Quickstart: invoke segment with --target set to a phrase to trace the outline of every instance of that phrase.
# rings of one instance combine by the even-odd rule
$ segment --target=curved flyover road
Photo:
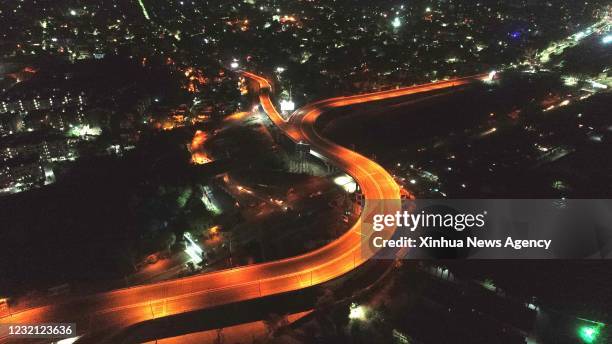
[[[325,246],[303,255],[271,262],[234,268],[158,283],[122,289],[73,299],[66,302],[31,309],[0,318],[0,323],[76,322],[78,332],[88,334],[81,340],[100,342],[109,331],[123,328],[146,320],[300,289],[325,282],[349,272],[371,257],[361,251],[360,221],[356,222],[343,236]],[[359,185],[366,201],[378,199],[399,200],[401,192],[392,177],[379,165],[359,154],[337,145],[321,137],[314,129],[314,123],[324,109],[378,100],[461,85],[477,80],[483,76],[470,77],[376,93],[330,99],[309,105],[299,111],[287,121],[280,116],[268,95],[271,87],[267,80],[251,73],[243,73],[260,85],[260,101],[271,120],[293,140],[306,142],[321,155],[353,177]],[[7,340],[0,337],[0,342]]]

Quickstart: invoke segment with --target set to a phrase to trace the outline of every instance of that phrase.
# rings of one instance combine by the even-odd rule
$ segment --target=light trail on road
[[[361,222],[360,218],[348,231],[336,240],[314,251],[298,256],[275,261],[233,268],[152,284],[122,289],[73,299],[63,303],[34,308],[0,318],[0,323],[76,322],[78,334],[85,334],[78,343],[96,343],[108,341],[111,334],[129,326],[151,319],[302,289],[328,281],[343,275],[359,266],[371,257],[368,250],[362,251]],[[391,208],[384,211],[393,212],[400,207],[400,190],[392,176],[376,163],[359,154],[321,137],[314,128],[314,123],[325,110],[339,107],[463,85],[483,78],[482,75],[368,94],[328,99],[311,104],[296,112],[286,121],[276,109],[269,95],[271,86],[268,80],[252,73],[244,72],[245,76],[259,83],[261,105],[273,123],[295,142],[305,141],[319,154],[348,174],[358,183],[365,200],[397,200],[397,204],[389,203]],[[7,338],[0,338],[2,343]]]

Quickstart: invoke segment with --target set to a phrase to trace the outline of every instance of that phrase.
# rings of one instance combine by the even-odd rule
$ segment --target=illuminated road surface
[[[369,255],[361,253],[360,220],[343,235],[327,245],[309,253],[294,257],[266,263],[238,267],[169,281],[117,290],[83,297],[59,304],[54,304],[24,311],[0,319],[1,323],[77,322],[78,334],[87,333],[82,342],[87,342],[88,335],[97,342],[114,331],[150,319],[296,290],[325,282],[349,272],[367,260]],[[251,73],[244,74],[259,83],[261,104],[272,121],[292,139],[309,143],[316,152],[353,177],[359,185],[366,201],[372,199],[399,200],[400,191],[392,177],[379,165],[359,154],[337,145],[319,136],[313,125],[324,109],[396,97],[466,84],[483,76],[472,77],[363,95],[334,98],[312,104],[299,111],[287,121],[277,112],[266,90],[270,88],[268,81]]]

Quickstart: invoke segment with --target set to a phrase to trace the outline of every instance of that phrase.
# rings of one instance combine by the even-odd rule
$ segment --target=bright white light
[[[93,136],[99,136],[102,132],[101,128],[97,127],[91,127],[88,125],[78,125],[72,128],[71,127],[70,134],[71,134],[75,136],[81,136],[81,137],[90,135]]]
[[[278,73],[283,73],[285,70],[285,68],[283,67],[277,67],[276,70]]]
[[[496,75],[497,73],[498,72],[494,70],[492,71],[488,74],[487,81],[492,81]]]
[[[76,342],[81,336],[76,336],[78,337],[73,337],[62,339],[54,343],[57,344],[71,344]]]
[[[612,34],[606,36],[602,39],[602,43],[604,44],[608,44],[612,42]]]
[[[234,61],[235,62],[231,62],[230,67],[233,69],[235,69],[239,67],[239,66],[238,62]]]
[[[565,76],[567,77],[563,77],[564,83],[565,85],[570,86],[576,86],[578,83],[578,78],[571,76]]]
[[[341,186],[352,181],[353,179],[349,176],[345,174],[337,177],[334,179],[334,183]]]
[[[281,100],[280,104],[281,108],[281,111],[293,111],[295,108],[295,104],[293,101],[289,100]]]
[[[202,260],[202,256],[203,250],[195,243],[191,237],[190,233],[186,232],[183,237],[189,242],[186,246],[185,251],[190,257],[193,262],[197,264],[201,262]]]
[[[392,26],[395,28],[399,28],[401,26],[401,22],[399,18],[397,17],[396,16],[392,22]]]
[[[199,252],[192,246],[190,245],[185,248],[185,251],[194,263],[200,263],[202,260],[201,256],[197,253]]]
[[[334,179],[334,183],[340,186],[347,192],[352,193],[356,191],[357,185],[353,178],[348,175],[344,174],[344,175],[339,176]]]
[[[45,180],[45,185],[48,185],[53,183],[54,181],[55,183],[55,177],[54,173],[52,169],[48,167],[46,167],[44,168]]]
[[[148,20],[150,20],[150,17],[144,4],[142,1],[143,0],[138,0],[139,6],[140,6],[144,17]]]
[[[204,186],[203,191],[204,191],[202,195],[201,200],[207,209],[208,210],[212,212],[213,214],[217,215],[222,213],[222,209],[220,209],[217,205],[213,196],[211,188],[207,185],[208,186]]]
[[[365,320],[366,317],[365,310],[363,306],[358,306],[357,304],[353,303],[350,306],[350,308],[349,319],[360,320]]]
[[[431,8],[429,7],[427,7],[425,11],[426,12],[431,12]]]
[[[590,81],[591,85],[595,88],[603,89],[607,89],[608,87],[607,85],[599,83],[599,82],[594,81]]]
[[[73,9],[74,10],[70,10],[70,13],[72,16],[76,16],[77,14],[77,12]]]
[[[481,134],[482,137],[495,133],[497,130],[497,128],[495,127],[492,128],[485,131]]]

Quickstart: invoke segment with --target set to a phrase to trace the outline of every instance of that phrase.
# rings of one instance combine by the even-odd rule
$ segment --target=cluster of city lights
[[[79,125],[72,127],[70,130],[70,135],[75,136],[82,136],[80,137],[89,136],[99,136],[102,132],[101,128],[97,127],[91,127],[88,125]]]

